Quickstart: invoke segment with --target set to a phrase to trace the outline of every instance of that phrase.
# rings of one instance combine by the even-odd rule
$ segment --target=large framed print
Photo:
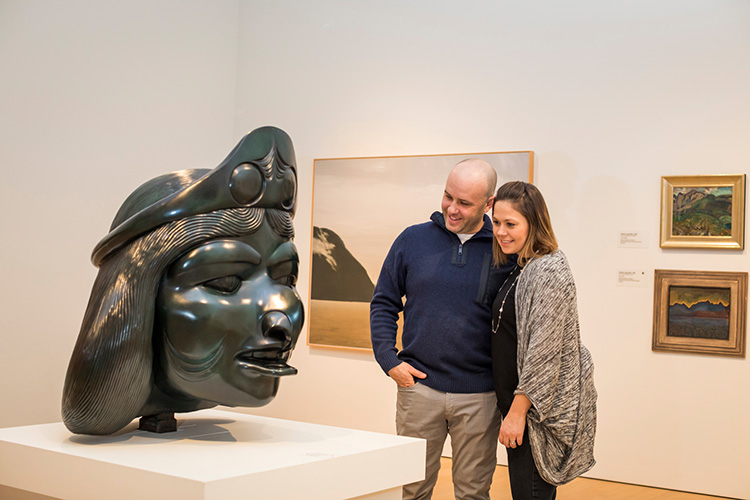
[[[467,158],[480,158],[490,163],[498,172],[498,185],[511,180],[533,181],[534,153],[529,151],[513,152],[350,158],[327,158],[314,160],[313,206],[312,215],[313,232],[308,320],[308,345],[371,350],[369,327],[369,302],[383,262],[393,241],[408,226],[428,221],[432,212],[439,211],[447,176],[456,163]]]
[[[744,357],[746,340],[748,273],[744,272],[681,271],[677,270],[655,270],[654,322],[652,344],[652,350]]]
[[[744,249],[745,179],[745,174],[729,175],[662,176],[660,247],[665,248],[699,248]]]

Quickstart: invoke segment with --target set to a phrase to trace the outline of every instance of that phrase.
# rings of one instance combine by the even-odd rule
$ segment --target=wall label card
[[[644,231],[620,231],[618,234],[618,246],[622,248],[649,248],[648,239],[648,233]]]
[[[647,280],[648,276],[645,270],[618,270],[617,282],[618,286],[643,287],[647,287]]]

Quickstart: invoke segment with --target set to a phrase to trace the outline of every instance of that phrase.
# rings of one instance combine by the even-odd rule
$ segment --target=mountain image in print
[[[666,336],[725,340],[729,340],[729,321],[730,307],[719,303],[713,303],[709,301],[701,301],[689,307],[684,303],[676,303],[669,306],[667,332]]]
[[[322,300],[356,302],[369,302],[372,297],[374,286],[365,269],[360,263],[347,249],[342,239],[333,230],[313,226],[313,248],[311,298]]]
[[[696,203],[705,198],[707,194],[699,190],[693,190],[686,192],[682,192],[674,194],[674,212],[678,214],[692,207]]]
[[[685,304],[677,303],[669,306],[669,317],[678,317],[682,316],[700,318],[698,317],[711,318],[729,318],[729,308],[722,304],[715,304],[708,301],[702,301],[688,308]]]
[[[686,192],[682,192],[675,194],[673,202],[673,227],[672,234],[676,236],[731,236],[732,224],[732,193],[715,195],[698,190],[691,190]]]

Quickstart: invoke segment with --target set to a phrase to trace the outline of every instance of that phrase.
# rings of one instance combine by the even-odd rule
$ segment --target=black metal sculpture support
[[[173,412],[160,413],[162,414],[142,416],[139,420],[139,429],[151,432],[158,433],[174,432],[177,428],[177,422]]]
[[[100,268],[68,368],[62,402],[63,421],[71,432],[83,434],[112,434],[141,416],[141,428],[161,433],[177,428],[172,413],[189,412],[218,405],[255,407],[265,405],[276,396],[280,378],[298,372],[287,363],[303,325],[304,311],[295,287],[299,261],[293,238],[292,220],[296,209],[297,169],[291,138],[278,128],[264,127],[249,133],[217,168],[173,172],[146,182],[127,198],[115,217],[109,233],[95,248],[91,260]]]

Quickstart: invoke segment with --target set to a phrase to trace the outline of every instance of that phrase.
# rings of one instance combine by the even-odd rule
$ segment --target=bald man
[[[467,159],[457,164],[447,178],[441,205],[442,211],[433,213],[430,221],[405,229],[394,242],[384,263],[372,298],[370,312],[372,345],[377,362],[398,387],[396,424],[398,434],[427,439],[427,449],[425,480],[404,486],[404,499],[430,499],[440,467],[440,457],[446,437],[450,433],[453,453],[453,481],[456,500],[489,499],[489,490],[496,465],[497,438],[501,419],[494,390],[491,361],[491,333],[490,306],[492,297],[512,268],[512,264],[502,269],[492,268],[492,225],[486,214],[492,206],[497,177],[495,170],[486,162],[478,159]],[[397,320],[401,310],[405,314],[401,349],[396,348]]]

